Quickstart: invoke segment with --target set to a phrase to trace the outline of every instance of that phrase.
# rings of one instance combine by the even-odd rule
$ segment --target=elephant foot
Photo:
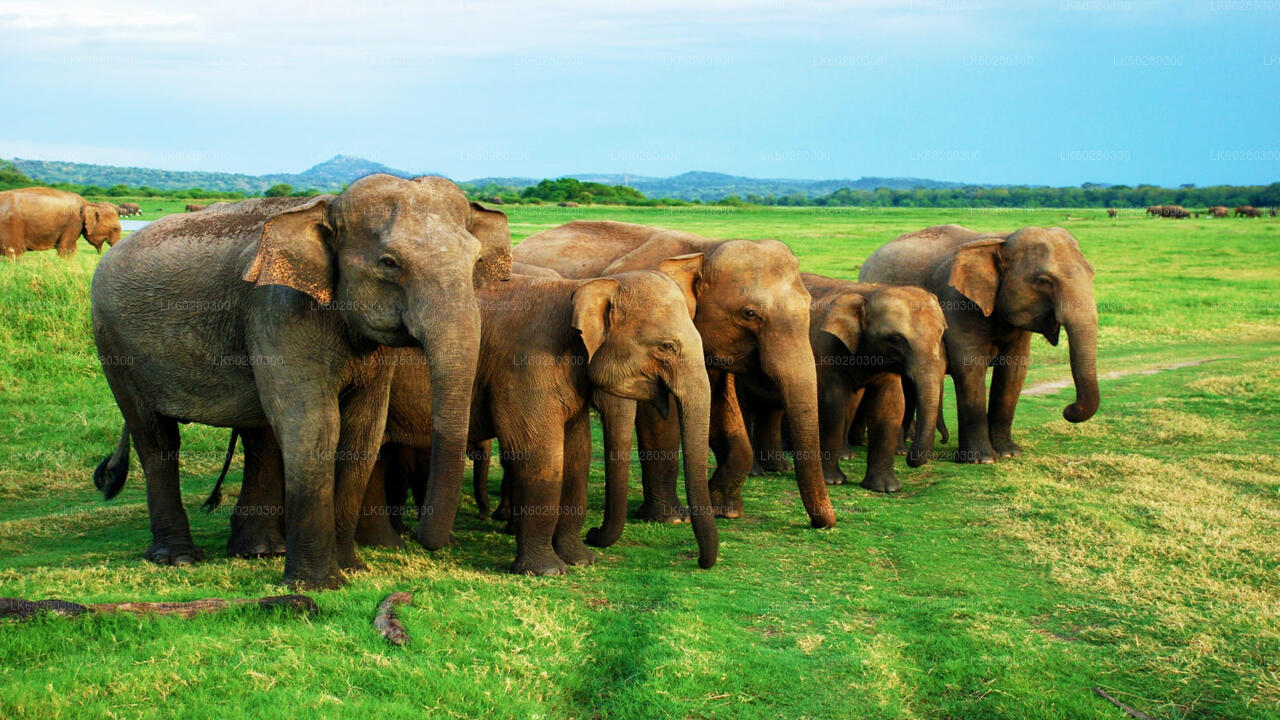
[[[286,544],[284,536],[276,522],[255,522],[234,525],[227,544],[227,553],[229,557],[254,558],[283,555],[286,549]]]
[[[957,451],[954,457],[956,463],[967,463],[971,464],[975,463],[988,464],[995,463],[998,457],[995,451],[991,446],[981,447],[962,446]]]
[[[567,571],[567,565],[550,547],[535,553],[518,554],[515,562],[509,567],[508,571],[513,574],[544,576],[564,575]]]
[[[758,460],[752,463],[753,464],[749,472],[749,477],[759,477],[764,476],[765,472],[764,468],[760,464]]]
[[[594,547],[601,548],[608,547],[616,542],[616,537],[611,532],[607,531],[605,526],[589,528],[585,537],[586,544]]]
[[[499,522],[507,522],[511,520],[511,508],[508,502],[502,501],[492,513],[492,519]]]
[[[353,550],[344,552],[339,550],[337,563],[340,570],[350,572],[363,572],[369,569],[366,563],[360,560]]]
[[[860,484],[863,488],[881,493],[891,493],[901,491],[901,483],[891,471],[887,473],[868,473]]]
[[[826,485],[842,485],[847,483],[847,476],[838,468],[828,472],[824,472],[824,480]]]
[[[581,566],[594,564],[597,558],[596,554],[584,545],[581,539],[576,536],[553,544],[556,555],[569,566]]]
[[[712,488],[710,494],[714,516],[732,519],[739,518],[743,515],[743,502],[740,492],[736,493],[719,488]]]
[[[784,456],[773,456],[772,454],[758,461],[760,468],[767,473],[779,473],[790,472],[793,468],[793,464]]]
[[[1009,458],[1021,456],[1022,451],[1019,445],[1010,440],[997,440],[992,441],[993,448],[998,458]]]
[[[145,553],[145,557],[148,561],[160,565],[186,566],[204,560],[204,553],[202,549],[195,547],[190,540],[184,542],[164,543],[157,541],[150,546]]]
[[[320,571],[294,570],[286,569],[282,585],[299,590],[314,590],[337,589],[346,584],[346,579],[340,570],[335,565],[326,570]]]
[[[688,510],[677,503],[664,502],[650,503],[646,501],[641,507],[637,514],[637,518],[643,521],[667,524],[676,524],[688,522]]]
[[[840,453],[839,459],[844,460],[853,459],[856,452],[852,445],[845,444]]]

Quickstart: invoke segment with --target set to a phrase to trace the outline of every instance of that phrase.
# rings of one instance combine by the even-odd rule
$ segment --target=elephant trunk
[[[439,305],[423,310],[421,320],[411,331],[420,341],[427,356],[431,375],[433,429],[430,467],[425,500],[421,508],[417,536],[419,543],[429,550],[439,549],[449,542],[457,510],[465,467],[472,395],[480,342],[480,313],[474,302],[453,301],[464,306],[455,313],[439,313]]]
[[[941,403],[945,366],[940,343],[937,351],[925,351],[925,355],[918,354],[907,364],[907,375],[916,394],[914,399],[917,412],[915,432],[906,463],[911,467],[923,466],[933,454],[936,426]]]
[[[1071,367],[1076,393],[1075,401],[1064,408],[1063,415],[1069,422],[1077,423],[1087,421],[1098,411],[1100,400],[1096,370],[1097,310],[1091,296],[1080,301],[1061,303],[1059,309],[1059,322],[1067,329]]]
[[[596,547],[609,547],[619,539],[626,521],[627,500],[632,442],[635,429],[636,401],[596,391],[593,401],[600,413],[604,446],[606,452],[605,469],[606,488],[603,521],[600,526],[589,530],[585,542]]]
[[[709,440],[710,386],[708,376],[699,364],[680,378],[672,389],[678,408],[683,447],[682,453],[686,488],[686,497],[691,523],[699,549],[699,566],[704,569],[712,567],[717,562],[718,546],[718,532],[708,486],[707,459]]]
[[[760,353],[764,372],[773,380],[782,398],[790,432],[797,484],[804,505],[814,528],[834,527],[836,518],[828,496],[821,460],[817,403],[817,388],[816,367],[806,328],[804,333],[798,333],[793,337],[770,339],[762,338]]]

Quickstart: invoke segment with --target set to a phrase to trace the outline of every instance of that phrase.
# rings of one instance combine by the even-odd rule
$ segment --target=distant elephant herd
[[[882,245],[862,263],[858,283],[804,273],[789,246],[774,240],[717,240],[679,231],[612,221],[577,221],[537,233],[513,247],[505,214],[474,203],[445,178],[372,175],[331,196],[253,199],[159,219],[116,244],[99,262],[91,290],[93,334],[104,373],[124,419],[120,442],[94,473],[95,484],[110,498],[125,484],[133,448],[144,472],[153,541],[145,556],[154,563],[179,565],[199,561],[179,487],[180,422],[232,428],[246,450],[243,486],[231,518],[230,555],[285,555],[285,583],[332,588],[362,565],[356,544],[401,546],[407,505],[417,509],[416,541],[431,551],[450,543],[468,459],[473,461],[477,507],[488,514],[487,471],[495,438],[504,481],[496,513],[517,539],[512,572],[546,575],[590,562],[624,530],[631,460],[642,465],[643,520],[690,523],[703,569],[716,564],[719,548],[716,519],[742,516],[744,482],[753,471],[793,469],[800,502],[815,529],[837,523],[827,486],[846,481],[838,462],[866,435],[865,489],[896,491],[895,455],[914,467],[935,458],[945,374],[954,379],[959,420],[957,462],[988,463],[1021,454],[1011,431],[1034,333],[1055,344],[1066,329],[1076,398],[1062,412],[1071,423],[1087,421],[1099,409],[1093,271],[1075,238],[1064,229],[1028,227],[1009,233],[979,233],[951,224],[908,233]],[[583,534],[593,445],[589,416],[596,409],[603,433],[605,500],[603,524]],[[676,494],[683,473],[685,504]]]
[[[1249,205],[1236,206],[1233,210],[1223,206],[1215,206],[1209,207],[1203,212],[1206,216],[1216,218],[1224,218],[1229,217],[1234,213],[1235,217],[1260,218],[1264,212],[1260,209]],[[1167,217],[1181,219],[1200,217],[1201,213],[1189,211],[1180,205],[1156,205],[1147,207],[1145,213],[1155,217]],[[1277,208],[1273,207],[1268,210],[1271,217],[1277,217]],[[1116,217],[1115,210],[1109,210],[1109,216]]]

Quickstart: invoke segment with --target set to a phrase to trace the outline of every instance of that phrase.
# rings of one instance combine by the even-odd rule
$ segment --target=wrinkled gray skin
[[[1031,334],[1040,333],[1056,346],[1061,328],[1067,329],[1076,398],[1062,413],[1069,422],[1084,422],[1094,415],[1100,402],[1096,376],[1097,313],[1093,295],[1094,270],[1083,255],[1076,239],[1064,229],[1027,227],[1009,234],[979,233],[953,224],[905,234],[876,250],[863,265],[858,277],[861,281],[920,286],[933,292],[940,300],[948,326],[944,335],[949,373],[955,381],[959,421],[959,462],[990,462],[1022,452],[1011,436],[1014,412],[1025,379]],[[994,367],[989,408],[985,384],[988,367]]]
[[[480,329],[475,286],[508,276],[510,243],[505,216],[470,203],[453,183],[435,176],[408,180],[377,174],[358,180],[339,196],[255,200],[162,219],[122,241],[100,262],[91,290],[94,333],[104,371],[129,429],[116,451],[99,469],[120,484],[131,435],[146,476],[153,543],[145,555],[155,563],[182,564],[202,558],[192,540],[178,485],[179,421],[240,428],[252,435],[269,427],[282,452],[285,483],[286,537],[285,583],[328,588],[343,583],[341,569],[360,569],[353,541],[360,500],[383,433],[391,375],[383,346],[419,346],[431,359],[436,425],[428,521],[419,527],[419,540],[430,549],[447,542],[458,499]]]

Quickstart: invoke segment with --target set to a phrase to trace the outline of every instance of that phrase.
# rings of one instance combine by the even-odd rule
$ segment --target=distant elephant
[[[669,259],[697,254],[705,257],[696,283],[692,285],[694,320],[701,336],[712,389],[711,445],[718,464],[711,481],[711,493],[717,514],[735,518],[742,514],[741,487],[752,465],[752,452],[735,394],[734,375],[752,375],[774,384],[784,401],[797,459],[796,479],[800,497],[813,527],[831,527],[836,520],[827,492],[819,456],[816,371],[808,338],[810,297],[800,277],[797,258],[785,244],[776,241],[714,240],[684,232],[613,221],[576,221],[532,235],[513,249],[515,261],[552,268],[567,278],[591,278],[638,269],[656,268]],[[640,516],[653,521],[678,522],[684,518],[675,494],[680,434],[677,425],[644,406],[612,402],[601,410],[606,441],[606,476],[629,473],[633,424],[637,427],[645,497]],[[625,503],[606,502],[606,534],[588,537],[591,543],[621,530],[623,518],[613,516]]]
[[[202,211],[208,208],[210,206],[207,204],[194,204],[190,203],[185,206],[185,212],[195,212]]]
[[[869,432],[866,472],[861,486],[879,492],[894,492],[902,488],[892,468],[905,413],[904,379],[914,392],[912,406],[918,409],[917,429],[908,457],[908,465],[918,468],[931,457],[946,364],[942,343],[946,322],[936,296],[918,287],[855,283],[806,273],[801,276],[812,297],[810,335],[817,369],[822,463],[827,484],[843,484],[847,479],[838,465],[849,435],[851,398],[862,390],[859,409]],[[782,414],[782,409],[770,388],[744,378],[737,384],[744,411],[754,421],[770,413]],[[751,422],[753,447],[773,453],[782,453],[779,422]]]
[[[1113,219],[1118,216],[1117,210],[1113,208],[1108,208],[1107,211],[1108,216]]]
[[[490,196],[488,197],[482,198],[482,201],[487,203],[497,205],[501,205],[505,203],[502,198],[498,196]]]
[[[1097,311],[1093,295],[1094,270],[1084,256],[1075,238],[1063,228],[1026,227],[1009,234],[979,233],[953,224],[905,234],[876,250],[864,263],[858,276],[861,281],[922,286],[939,297],[948,325],[944,335],[949,373],[955,382],[959,420],[959,462],[994,462],[998,458],[1020,455],[1021,450],[1011,437],[1013,417],[1027,370],[1031,333],[1039,333],[1056,346],[1062,326],[1067,329],[1076,399],[1062,411],[1067,421],[1079,423],[1090,419],[1100,406],[1096,370]],[[995,367],[988,410],[985,384],[988,367]]]
[[[1250,205],[1244,205],[1235,208],[1234,211],[1236,217],[1259,218],[1263,215],[1260,210]]]
[[[0,251],[4,256],[15,259],[28,250],[35,251],[56,248],[58,255],[65,258],[75,253],[78,238],[82,236],[100,252],[103,244],[113,246],[120,240],[122,232],[118,213],[112,203],[90,203],[77,194],[41,187],[33,187],[0,192]]]
[[[571,208],[575,208],[580,206],[577,202],[568,201],[563,202],[559,202],[558,205],[560,207]]]
[[[1206,212],[1210,217],[1221,218],[1229,217],[1231,212],[1227,207],[1221,206],[1214,206],[1208,208]]]
[[[121,217],[127,217],[141,214],[140,204],[125,202],[116,205],[118,212]]]
[[[1280,214],[1280,209],[1274,206],[1270,208],[1269,213],[1271,217],[1277,217],[1278,214]]]
[[[354,182],[339,195],[251,200],[193,215],[169,215],[130,236],[100,261],[91,290],[93,326],[99,358],[128,428],[114,453],[94,473],[99,488],[118,488],[127,472],[130,437],[138,449],[146,479],[153,543],[145,555],[156,564],[181,564],[198,561],[178,485],[179,421],[237,428],[248,438],[268,427],[283,454],[286,531],[285,583],[321,587],[342,584],[342,569],[362,569],[353,544],[360,503],[383,433],[393,368],[382,362],[389,346],[421,346],[431,362],[434,424],[431,489],[417,539],[430,550],[449,540],[463,469],[471,394],[481,333],[476,288],[509,277],[510,241],[505,215],[470,202],[450,181],[435,176],[406,180],[375,174]]]
[[[1162,215],[1163,206],[1158,205],[1154,205],[1148,207],[1145,212],[1155,217]]]

